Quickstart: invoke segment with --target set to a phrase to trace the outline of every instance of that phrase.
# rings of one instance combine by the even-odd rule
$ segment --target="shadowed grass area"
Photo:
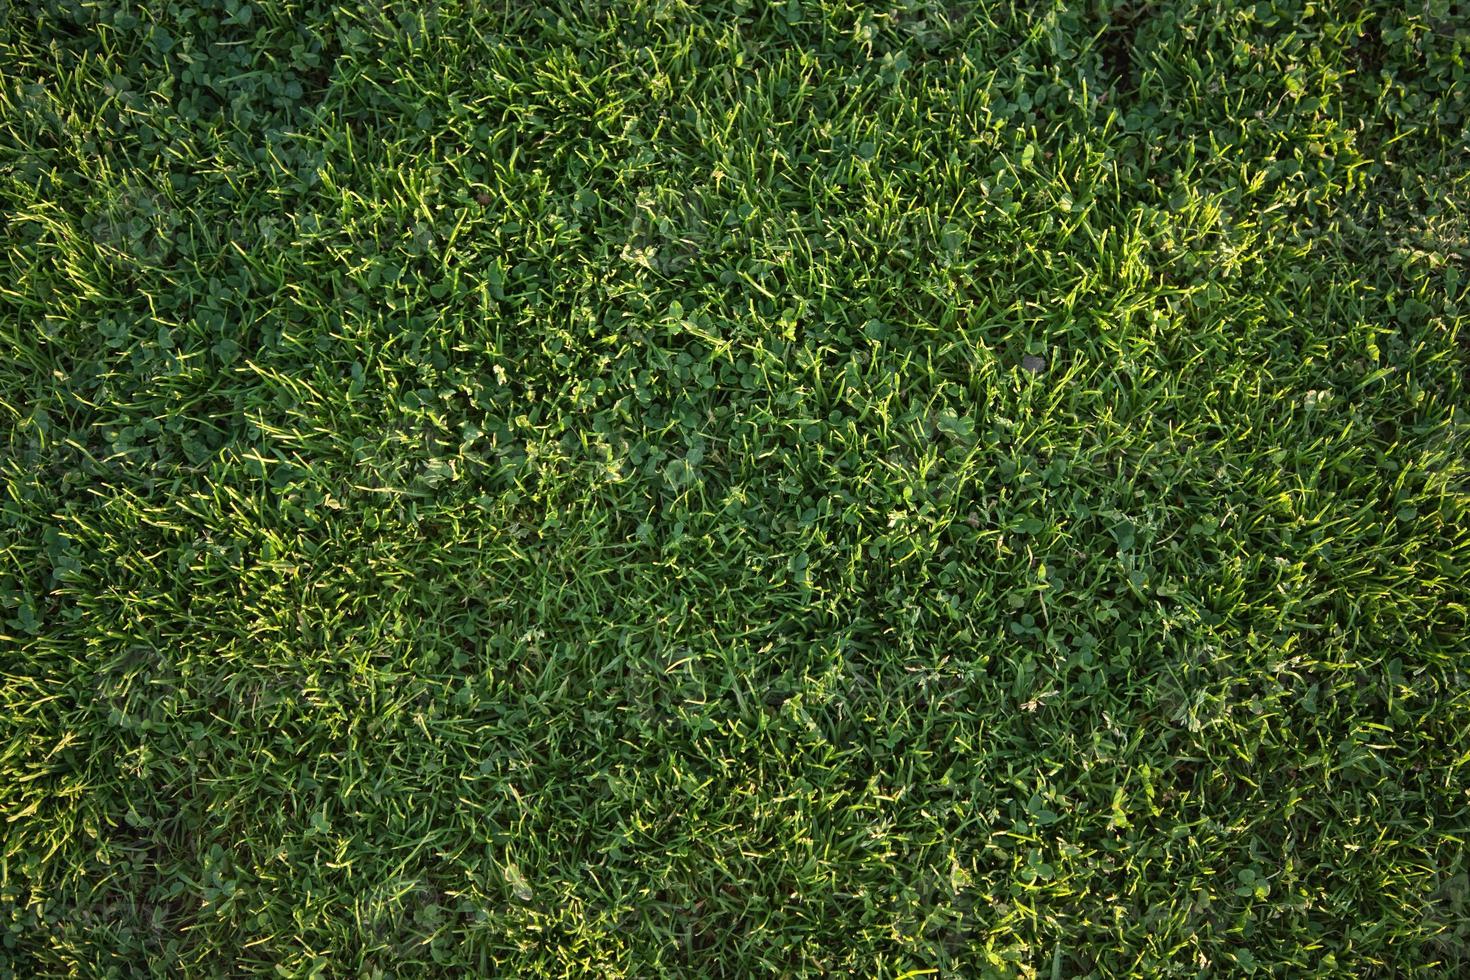
[[[1470,10],[1461,2],[862,3],[846,0],[335,4],[313,0],[10,1],[0,22],[0,976],[801,976],[1455,976],[1470,968],[1470,399]]]

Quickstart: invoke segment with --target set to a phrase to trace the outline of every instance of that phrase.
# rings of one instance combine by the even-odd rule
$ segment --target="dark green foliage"
[[[1462,2],[859,3],[854,0],[362,4],[271,0],[0,2],[0,952],[0,975],[567,976],[1456,976],[1470,969],[1470,461],[1470,78],[1470,12]]]

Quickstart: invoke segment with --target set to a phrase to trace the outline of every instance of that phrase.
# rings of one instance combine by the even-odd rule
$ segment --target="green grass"
[[[1459,976],[1470,970],[1470,8],[1463,2],[860,3],[856,0],[362,3],[315,0],[9,0],[0,17],[0,975],[565,976]]]

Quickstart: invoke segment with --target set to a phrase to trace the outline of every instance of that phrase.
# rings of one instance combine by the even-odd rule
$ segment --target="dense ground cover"
[[[0,959],[17,973],[366,975],[806,975],[1453,975],[1470,969],[1470,662],[1467,657],[1470,239],[1470,14],[1461,2],[860,3],[850,0],[363,4],[290,0],[0,3],[0,811]]]

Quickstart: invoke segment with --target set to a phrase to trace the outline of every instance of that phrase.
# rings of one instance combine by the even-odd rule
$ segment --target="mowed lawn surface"
[[[327,3],[314,0],[11,0],[0,17],[0,975],[558,976],[1458,976],[1470,969],[1470,399],[1470,11],[1463,2],[858,3],[854,0]]]

